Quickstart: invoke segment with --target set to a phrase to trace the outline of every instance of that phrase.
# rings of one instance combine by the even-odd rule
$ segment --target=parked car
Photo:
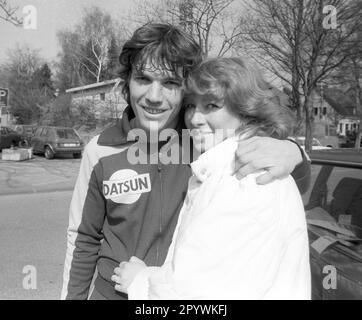
[[[312,144],[312,150],[333,149],[330,147],[332,146],[323,146],[318,139],[314,138],[313,137]],[[305,146],[305,137],[300,136],[298,137],[293,138],[304,150]]]
[[[355,149],[334,149],[330,150],[314,150],[309,154],[312,161],[311,173],[311,184],[309,189],[303,197],[308,223],[312,280],[312,299],[332,300],[353,299],[362,300],[362,152]]]
[[[31,140],[31,145],[33,149],[33,153],[43,153],[47,159],[51,159],[55,156],[61,154],[72,154],[74,158],[80,158],[84,147],[84,143],[74,128],[62,127],[40,126],[36,130]]]
[[[24,146],[26,143],[22,135],[16,132],[8,127],[2,126],[0,130],[0,150],[12,147],[20,146]]]

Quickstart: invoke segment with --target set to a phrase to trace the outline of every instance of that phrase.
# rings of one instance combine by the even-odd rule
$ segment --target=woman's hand
[[[268,137],[259,137],[255,136],[255,137],[240,141],[235,156],[235,176],[240,179],[251,173],[261,170],[265,170],[266,172],[258,177],[256,181],[260,184],[266,184],[271,182],[277,178],[282,178],[292,173],[296,166],[303,161],[301,151],[296,144],[288,140],[280,140]]]
[[[129,286],[132,282],[138,273],[148,266],[141,260],[134,256],[130,258],[129,262],[121,262],[119,267],[115,268],[113,276],[112,275],[111,280],[115,282],[115,290],[128,294],[127,290]]]

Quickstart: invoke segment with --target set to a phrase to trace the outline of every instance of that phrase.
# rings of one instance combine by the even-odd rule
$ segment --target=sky
[[[18,16],[23,17],[23,8],[28,5],[35,6],[37,15],[37,25],[35,30],[31,29],[25,29],[21,27],[16,27],[10,23],[0,20],[0,65],[6,58],[6,50],[14,48],[17,43],[21,45],[28,44],[30,48],[36,49],[40,49],[40,55],[48,61],[55,60],[57,52],[59,49],[56,36],[57,31],[63,29],[72,29],[75,24],[79,23],[85,8],[93,6],[97,6],[109,13],[116,19],[125,19],[131,10],[134,10],[134,1],[130,0],[7,0],[12,7],[18,7]]]
[[[135,17],[137,11],[136,9],[135,0],[7,0],[12,7],[18,7],[18,16],[23,17],[23,8],[29,5],[36,7],[37,18],[36,20],[37,24],[35,30],[16,27],[10,23],[0,20],[0,64],[6,61],[7,56],[6,53],[9,49],[14,49],[18,43],[20,46],[27,45],[32,49],[39,49],[40,56],[51,64],[57,60],[57,54],[60,50],[56,35],[57,31],[67,29],[73,29],[75,25],[80,22],[84,13],[84,8],[89,8],[93,6],[98,6],[113,17],[119,21],[123,21],[132,30],[132,25],[133,21],[129,17]],[[275,79],[268,79],[273,82]],[[145,0],[149,2],[155,0]],[[239,5],[237,1],[235,5]]]

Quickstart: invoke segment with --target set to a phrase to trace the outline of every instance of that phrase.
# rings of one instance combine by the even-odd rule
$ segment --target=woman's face
[[[185,121],[187,128],[191,130],[191,136],[192,136],[195,148],[200,152],[204,152],[229,137],[235,135],[235,131],[241,127],[242,123],[242,119],[233,113],[227,108],[222,100],[212,100],[202,96],[194,95],[187,98],[185,104],[186,108],[185,115]]]

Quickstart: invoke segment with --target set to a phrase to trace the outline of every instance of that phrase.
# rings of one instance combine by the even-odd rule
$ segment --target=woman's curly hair
[[[245,124],[240,132],[247,132],[252,135],[265,135],[280,139],[284,139],[290,135],[295,124],[295,118],[293,113],[285,104],[281,96],[284,93],[277,94],[271,85],[264,80],[259,70],[253,67],[249,63],[238,57],[230,58],[216,58],[206,60],[191,72],[187,80],[186,87],[186,96],[195,94],[197,95],[208,96],[212,99],[223,100],[223,104],[234,114],[240,116]]]

